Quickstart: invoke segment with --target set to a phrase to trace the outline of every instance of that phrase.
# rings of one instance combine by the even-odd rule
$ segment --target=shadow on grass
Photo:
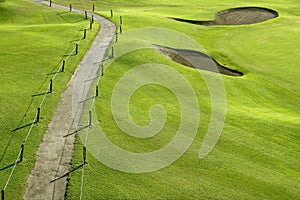
[[[89,127],[88,125],[86,126],[85,126],[75,131],[64,136],[63,137],[65,138],[72,135],[76,134],[81,131]]]
[[[33,97],[42,96],[48,94],[50,92],[44,92],[42,93],[31,95]]]
[[[58,74],[63,72],[61,71],[56,72],[58,71],[54,72],[51,72],[46,75],[50,76],[48,75],[53,75]]]
[[[50,183],[52,183],[65,177],[66,177],[71,173],[83,167],[84,164],[82,164],[78,166],[68,172],[61,176],[55,179],[50,181]]]
[[[30,126],[34,124],[35,123],[31,123],[24,125],[12,130],[11,131],[11,132],[15,132],[16,131]]]
[[[14,166],[16,164],[14,163],[11,164],[5,167],[0,169],[0,171],[2,171]],[[21,162],[19,161],[18,161],[17,164]]]

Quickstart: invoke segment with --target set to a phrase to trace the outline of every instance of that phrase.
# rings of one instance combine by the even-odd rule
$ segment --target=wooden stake
[[[62,64],[62,68],[61,72],[64,72],[65,64],[65,60],[63,60]]]
[[[112,47],[111,52],[113,58],[114,56],[114,47]]]
[[[90,29],[94,28],[93,27],[93,24],[91,20],[90,22]]]
[[[23,160],[24,148],[25,147],[24,143],[22,143],[21,148],[20,158],[20,162],[24,161]]]
[[[52,93],[53,85],[53,81],[54,80],[50,79],[49,92],[50,93]]]
[[[121,15],[120,18],[120,25],[123,25],[123,20]]]
[[[118,33],[116,33],[116,41],[115,41],[117,44],[118,40]]]
[[[87,13],[87,11],[85,11],[85,19],[87,19],[88,18]]]
[[[72,5],[70,4],[69,8],[70,6],[70,13],[72,10]]]
[[[94,13],[95,9],[95,4],[93,4],[93,9],[92,9]]]
[[[89,126],[93,125],[92,124],[92,111],[89,111]]]
[[[78,53],[78,44],[76,44],[75,53],[76,56]]]
[[[83,151],[83,163],[85,166],[86,162],[86,146],[84,146]]]
[[[40,118],[40,109],[41,111],[40,107],[38,107],[37,112],[36,123],[39,122]]]
[[[104,74],[104,65],[102,63],[101,72],[101,76],[105,75]]]
[[[5,198],[5,194],[4,196],[5,192],[4,194],[4,189],[2,189],[1,194],[2,200],[6,199]]]
[[[96,97],[98,97],[99,93],[98,85],[96,85]]]
[[[113,18],[113,10],[111,8],[111,18]]]
[[[92,14],[92,20],[91,18],[93,24],[94,22],[94,16]]]
[[[50,0],[50,7],[52,7],[52,1]]]
[[[120,25],[120,34],[122,34],[122,25]]]
[[[84,31],[84,34],[83,39],[86,39],[86,33],[87,29],[85,27]]]

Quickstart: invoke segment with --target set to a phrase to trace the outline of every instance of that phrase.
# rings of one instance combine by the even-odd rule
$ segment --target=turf
[[[150,121],[148,113],[151,106],[158,103],[164,106],[168,114],[165,125],[160,133],[148,139],[140,139],[129,136],[118,127],[112,115],[111,102],[112,91],[117,82],[125,73],[139,65],[150,63],[163,63],[185,76],[196,93],[201,111],[201,119],[196,137],[192,145],[184,155],[170,166],[154,172],[138,174],[120,172],[103,165],[88,152],[84,174],[83,199],[300,199],[300,170],[299,166],[300,156],[299,135],[300,131],[299,62],[299,30],[300,23],[298,10],[300,5],[296,0],[288,0],[283,3],[257,0],[237,3],[230,0],[221,1],[169,0],[161,2],[153,0],[139,1],[110,1],[102,0],[92,2],[84,0],[73,1],[65,0],[56,0],[56,2],[68,5],[69,3],[86,10],[91,10],[93,2],[96,6],[96,12],[110,18],[110,9],[114,10],[114,16],[111,20],[119,25],[119,16],[122,15],[124,20],[123,30],[128,31],[136,28],[153,27],[168,28],[185,34],[199,43],[207,53],[223,65],[243,72],[246,76],[238,77],[222,76],[226,92],[227,111],[225,125],[218,143],[210,154],[203,159],[197,157],[209,125],[211,113],[210,95],[204,81],[196,70],[186,68],[167,59],[149,48],[137,50],[120,57],[105,70],[105,75],[100,81],[100,91],[95,107],[100,125],[113,143],[131,152],[148,152],[159,149],[169,143],[175,135],[181,119],[180,106],[176,98],[169,89],[155,84],[146,85],[138,89],[130,99],[130,112],[136,124],[147,125]],[[172,17],[196,20],[212,20],[217,11],[240,6],[258,6],[271,8],[279,12],[279,18],[254,25],[205,27],[177,22],[167,18]],[[67,195],[67,199],[78,199],[80,192],[82,170],[78,167],[82,162],[82,142],[78,136],[76,143],[76,147]],[[139,41],[137,38],[124,38],[120,37],[120,41],[115,46],[115,52],[122,51],[122,44]],[[161,45],[168,45],[174,48],[186,45],[174,38],[166,38]],[[204,74],[213,80],[219,75],[208,72]],[[135,81],[151,78],[151,74],[144,74]]]
[[[82,38],[83,30],[89,25],[89,20],[84,20],[84,16],[68,12],[55,10],[39,3],[27,0],[14,0],[10,1],[6,1],[0,4],[0,26],[1,28],[0,39],[1,48],[0,53],[0,80],[1,84],[0,95],[0,119],[1,129],[0,152],[0,186],[2,190],[12,170],[12,165],[16,160],[21,146],[29,130],[37,111],[37,109],[45,95],[44,93],[48,90],[50,80],[59,69],[63,60],[69,55],[75,46],[75,43]],[[65,69],[64,73],[59,73],[56,77],[53,83],[53,93],[47,95],[41,110],[41,118],[40,122],[34,125],[25,147],[23,162],[19,163],[5,191],[5,199],[21,199],[26,185],[26,180],[35,162],[35,153],[50,120],[61,95],[80,60],[91,43],[97,31],[98,25],[95,25],[95,29],[88,32],[88,39],[80,41],[80,50],[78,55],[72,55],[66,63]]]
[[[297,10],[300,5],[296,0],[290,0],[286,2],[246,1],[237,3],[230,0],[221,1],[198,1],[194,0],[158,1],[152,0],[142,1],[98,1],[90,2],[83,0],[76,1],[58,0],[58,2],[66,4],[72,3],[84,9],[91,9],[93,2],[96,6],[96,11],[112,20],[119,25],[119,16],[123,16],[124,23],[123,30],[128,31],[138,28],[151,27],[159,27],[171,29],[185,34],[199,43],[207,53],[221,64],[244,73],[242,78],[222,76],[226,92],[227,111],[225,125],[218,143],[210,154],[202,160],[197,157],[208,127],[211,114],[210,96],[204,81],[195,70],[189,69],[168,60],[151,49],[137,50],[120,57],[105,70],[105,75],[100,81],[100,94],[95,107],[100,124],[109,139],[119,147],[132,152],[150,152],[161,148],[170,142],[175,135],[180,122],[180,106],[174,94],[164,87],[150,84],[139,88],[130,99],[130,109],[133,120],[140,125],[147,125],[150,121],[148,114],[151,105],[159,103],[164,106],[168,114],[165,125],[159,134],[147,139],[140,139],[129,136],[118,127],[112,114],[111,97],[116,83],[126,72],[142,64],[153,63],[162,63],[168,65],[185,76],[191,84],[198,98],[201,114],[200,126],[193,144],[183,156],[171,165],[155,172],[138,174],[126,173],[112,169],[98,161],[89,153],[87,157],[88,161],[84,172],[83,199],[249,199],[300,199],[300,170],[299,166],[300,156],[299,134],[300,130],[300,103],[299,42],[300,19]],[[197,20],[212,20],[216,12],[234,7],[257,6],[270,8],[279,12],[279,18],[265,22],[251,25],[206,27],[172,21],[169,17]],[[71,173],[67,196],[70,199],[74,199],[80,195],[81,172],[80,168]],[[79,166],[82,162],[82,141],[77,138],[73,167]],[[119,44],[115,44],[115,51],[122,51],[122,42],[133,43],[140,39],[141,34],[134,38],[120,38]],[[175,39],[166,37],[166,41],[161,41],[162,46],[169,40],[173,48],[185,45]],[[137,81],[151,77],[151,74],[145,74],[140,77],[136,77]],[[213,80],[218,74],[208,73]],[[110,18],[110,9],[114,10],[114,17]],[[124,85],[125,92],[128,85]],[[167,77],[162,75],[162,79]]]

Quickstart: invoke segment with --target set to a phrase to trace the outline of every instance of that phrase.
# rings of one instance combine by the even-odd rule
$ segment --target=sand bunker
[[[212,72],[219,73],[232,76],[243,76],[243,73],[225,67],[216,62],[214,59],[207,55],[203,53],[198,51],[179,49],[175,49],[167,47],[165,47],[157,45],[152,45],[152,48],[163,55],[177,63],[193,68],[201,70],[212,71]]]
[[[278,17],[280,15],[275,11],[267,8],[255,7],[241,7],[237,8],[234,8],[218,12],[215,15],[215,20],[209,21],[185,20],[187,19],[171,18],[178,21],[194,24],[208,26],[219,25],[235,25],[252,24],[262,22]]]

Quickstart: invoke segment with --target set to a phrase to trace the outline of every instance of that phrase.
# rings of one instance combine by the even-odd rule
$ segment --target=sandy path
[[[39,147],[37,153],[35,166],[28,178],[27,183],[27,187],[24,195],[24,199],[64,199],[66,189],[68,168],[69,170],[74,148],[75,134],[65,137],[66,135],[75,131],[79,124],[79,119],[82,112],[84,101],[82,100],[88,99],[88,92],[94,81],[86,81],[89,80],[96,80],[97,72],[100,63],[103,59],[106,52],[113,38],[116,28],[114,24],[108,20],[98,15],[94,14],[94,20],[101,24],[101,28],[90,48],[79,65],[74,75],[70,81],[66,90],[62,95],[61,100],[55,111],[54,115]],[[69,8],[52,3],[52,7],[60,9],[69,10]],[[73,12],[84,13],[84,11],[73,9]],[[42,1],[40,2],[49,5],[49,1]],[[92,13],[88,13],[90,17]]]

